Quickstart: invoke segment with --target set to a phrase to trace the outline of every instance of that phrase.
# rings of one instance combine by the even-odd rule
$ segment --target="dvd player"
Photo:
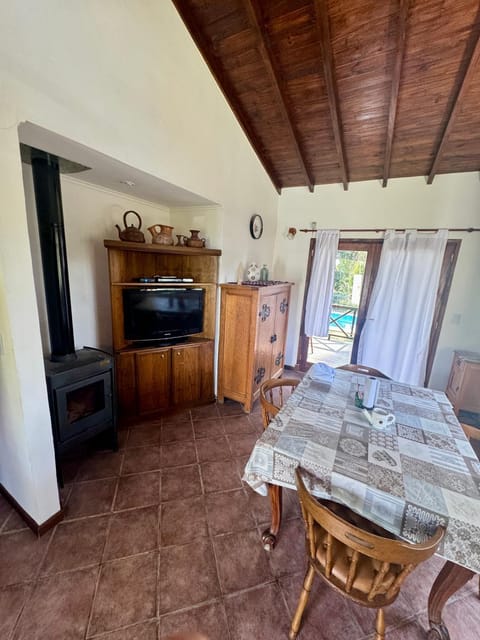
[[[155,275],[151,277],[140,277],[135,280],[141,283],[193,283],[193,278],[189,277],[165,276],[161,276]]]

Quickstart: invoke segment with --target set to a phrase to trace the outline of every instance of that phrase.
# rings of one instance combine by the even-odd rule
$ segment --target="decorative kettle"
[[[130,210],[124,213],[123,218],[124,225],[125,229],[122,230],[118,224],[114,226],[116,226],[118,230],[120,240],[130,242],[135,242],[144,243],[145,239],[144,235],[142,231],[140,231],[142,225],[142,221],[140,215],[136,211]],[[136,227],[132,224],[129,226],[127,226],[127,214],[133,213],[137,217],[138,221],[138,227]]]
[[[168,225],[156,224],[149,227],[148,228],[152,236],[152,243],[158,244],[169,245],[173,245],[174,243],[173,235],[172,234],[174,227]]]

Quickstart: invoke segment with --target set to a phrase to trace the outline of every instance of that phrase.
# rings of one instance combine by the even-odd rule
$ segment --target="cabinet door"
[[[287,291],[277,294],[275,304],[275,317],[274,332],[275,340],[272,345],[272,360],[270,377],[278,377],[281,373],[284,366],[285,350],[289,304],[289,289]]]
[[[170,349],[156,350],[158,351],[135,352],[136,377],[138,412],[140,414],[145,414],[159,411],[168,407],[170,403]]]
[[[118,353],[115,358],[116,374],[116,388],[119,413],[122,415],[131,415],[136,414],[137,410],[136,393],[135,368],[135,353]]]
[[[253,377],[253,392],[255,393],[259,387],[263,382],[271,377],[272,350],[276,341],[275,330],[275,319],[276,299],[276,295],[263,295],[260,300],[257,327],[257,336],[255,366]]]
[[[460,358],[456,357],[453,362],[446,392],[447,396],[452,404],[457,414],[459,409],[458,402],[464,374],[465,364]]]
[[[213,342],[207,342],[196,344],[181,345],[172,348],[172,404],[177,405],[190,405],[196,402],[207,402],[213,400]]]

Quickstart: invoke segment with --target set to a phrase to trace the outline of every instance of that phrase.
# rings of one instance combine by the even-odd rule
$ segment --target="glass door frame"
[[[361,240],[357,239],[339,239],[338,251],[367,251],[367,257],[362,287],[362,291],[358,309],[357,321],[352,346],[351,363],[356,363],[357,357],[359,336],[365,322],[367,309],[379,263],[381,250],[383,243],[382,239]],[[305,314],[307,293],[310,282],[316,243],[316,239],[312,238],[310,242],[304,296],[303,302],[296,369],[306,372],[311,365],[308,361],[309,349],[309,338],[305,333]]]
[[[380,260],[380,256],[383,244],[383,239],[362,240],[352,239],[339,239],[338,250],[355,251],[367,251],[367,258],[354,338],[353,342],[350,363],[357,364],[359,338],[365,322],[369,303]],[[444,316],[457,259],[461,244],[461,240],[448,240],[445,250],[437,292],[435,310],[430,334],[429,349],[424,385],[427,386],[430,378]],[[311,276],[316,241],[313,237],[310,242],[305,287],[303,301],[296,369],[300,371],[307,371],[310,366],[307,361],[309,352],[309,338],[305,334],[305,317],[306,299]]]

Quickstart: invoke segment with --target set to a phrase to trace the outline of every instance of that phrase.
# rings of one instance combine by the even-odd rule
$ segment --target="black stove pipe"
[[[50,340],[52,361],[64,361],[76,359],[74,342],[66,248],[61,194],[59,161],[57,157],[43,151],[31,148],[31,159],[40,241]]]

